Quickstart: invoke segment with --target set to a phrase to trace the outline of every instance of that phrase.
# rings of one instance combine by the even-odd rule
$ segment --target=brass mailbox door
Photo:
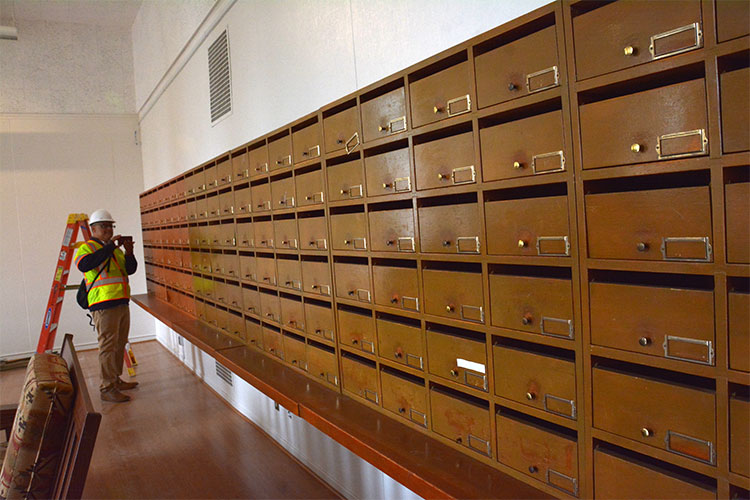
[[[701,78],[601,101],[580,105],[580,113],[582,156],[582,164],[584,169],[649,162],[691,156],[708,155],[707,117],[705,80]]]
[[[710,365],[715,365],[714,296],[713,291],[703,290],[596,282],[589,283],[591,330],[591,343],[628,351]]]
[[[268,169],[271,171],[286,167],[292,165],[292,148],[291,137],[289,134],[268,142],[268,152],[270,168]]]
[[[425,297],[424,310],[426,314],[431,314],[443,317],[480,323],[484,323],[485,319],[483,297],[482,275],[478,273],[471,273],[431,269],[423,269],[423,282]]]
[[[322,119],[325,138],[325,152],[330,153],[342,150],[346,150],[351,151],[359,145],[358,128],[358,109],[356,105]]]
[[[376,335],[374,321],[368,310],[366,314],[343,309],[338,309],[339,337],[340,341],[345,344],[369,353],[375,354]]]
[[[723,153],[728,153],[750,150],[750,119],[747,112],[747,104],[750,100],[750,68],[746,67],[720,74],[721,114],[722,128]]]
[[[484,391],[488,391],[487,356],[487,349],[486,344],[475,339],[427,330],[427,345],[429,372],[446,379]]]
[[[226,302],[228,306],[237,310],[242,310],[243,308],[242,289],[238,285],[230,284],[226,284]]]
[[[480,143],[483,177],[484,181],[500,180],[562,171],[566,169],[563,147],[563,127],[562,112],[558,110],[495,125],[480,129]]]
[[[494,369],[495,391],[498,396],[554,414],[575,420],[577,416],[575,368],[573,361],[504,346],[496,345],[493,347],[494,359]]]
[[[274,232],[273,221],[269,220],[258,221],[256,220],[253,224],[255,233],[254,236],[255,246],[258,248],[266,248],[270,249],[274,247]]]
[[[233,182],[236,184],[243,181],[245,181],[250,177],[248,158],[248,154],[245,152],[232,157],[231,165],[232,177]]]
[[[517,419],[496,414],[497,430],[498,461],[528,476],[574,496],[578,496],[578,451],[577,442],[569,437]]]
[[[308,372],[316,377],[320,380],[333,386],[338,387],[339,383],[336,356],[333,352],[308,344],[307,354]]]
[[[299,330],[304,330],[305,322],[303,304],[301,300],[296,300],[292,298],[281,296],[280,299],[280,307],[281,323],[286,327],[293,328]]]
[[[381,265],[373,265],[373,285],[374,303],[380,305],[414,311],[420,311],[420,304],[418,284],[418,274],[416,268]]]
[[[282,210],[288,208],[292,208],[296,206],[294,180],[295,179],[291,176],[271,180],[271,188],[272,210]]]
[[[466,132],[414,145],[414,159],[417,190],[423,190],[446,187],[455,185],[472,184],[477,180],[477,170],[475,163],[473,132]]]
[[[404,147],[375,155],[365,157],[364,161],[367,193],[369,197],[379,196],[412,191],[408,148]]]
[[[631,67],[672,55],[699,48],[703,46],[701,23],[701,9],[699,1],[690,0],[686,1],[651,4],[632,3],[606,5],[573,18],[573,30],[577,71],[579,80]],[[618,29],[608,29],[607,26],[616,24]]]
[[[432,430],[436,433],[474,451],[490,457],[493,455],[492,450],[489,410],[484,406],[475,403],[466,399],[460,399],[444,392],[431,388],[430,393],[432,420]]]
[[[257,280],[257,273],[255,265],[255,256],[251,255],[240,255],[240,278],[244,281],[253,282]]]
[[[730,470],[746,477],[750,477],[750,457],[748,443],[750,443],[750,400],[730,396],[729,402],[730,434],[729,444],[730,448]]]
[[[325,216],[318,217],[299,217],[298,224],[300,240],[300,248],[304,250],[319,250],[323,251],[328,249],[328,230]]]
[[[750,34],[750,27],[746,21],[750,15],[750,6],[745,2],[739,2],[722,0],[715,3],[716,9],[717,31],[718,41],[722,42]]]
[[[295,258],[293,259],[284,259],[278,258],[276,261],[278,276],[278,286],[298,290],[302,290],[302,279],[300,261]]]
[[[382,404],[384,408],[406,419],[426,428],[428,425],[427,412],[428,414],[427,390],[424,386],[403,377],[385,371],[381,371]]]
[[[282,359],[284,359],[283,339],[281,334],[278,330],[262,327],[263,346],[264,350]]]
[[[716,464],[716,398],[714,392],[627,374],[594,367],[592,376],[593,392],[593,426],[641,443],[658,448],[708,464]]]
[[[288,335],[283,335],[283,345],[286,361],[291,364],[303,370],[307,371],[307,357],[306,353],[307,349],[306,343]]]
[[[551,196],[538,198],[492,201],[485,203],[485,221],[487,233],[487,247],[490,255],[570,256],[570,243],[568,219],[568,201],[566,196]]]
[[[240,272],[239,259],[236,254],[227,254],[223,256],[223,264],[225,275],[233,279],[240,279]]]
[[[378,352],[381,357],[421,370],[425,367],[423,340],[423,335],[420,328],[379,318],[376,319],[378,342]]]
[[[230,159],[226,159],[217,165],[217,184],[219,187],[227,185],[232,182],[232,163]]]
[[[218,182],[217,173],[217,166],[212,166],[205,169],[203,174],[205,179],[205,189],[209,190],[217,187]]]
[[[257,281],[262,284],[275,286],[277,282],[276,275],[276,266],[274,258],[271,256],[260,256],[256,256],[256,271]]]
[[[249,222],[245,223],[236,223],[237,233],[237,246],[246,248],[250,248],[254,247],[254,229],[252,223]]]
[[[265,176],[269,170],[268,148],[265,144],[261,146],[250,150],[248,152],[249,176],[252,178]]]
[[[325,307],[305,300],[304,308],[304,312],[306,320],[306,330],[309,334],[332,341],[334,340],[334,327],[333,312],[330,306]]]
[[[334,275],[336,291],[336,297],[368,303],[371,303],[371,290],[369,268],[367,265],[362,264],[339,262],[334,262]]]
[[[297,206],[302,207],[323,204],[324,200],[323,179],[322,170],[318,169],[302,174],[296,176],[296,190]]]
[[[706,262],[714,261],[710,239],[712,233],[710,192],[708,186],[688,187],[611,193],[591,194],[585,196],[589,257],[610,259],[701,261]]]
[[[471,111],[471,87],[468,61],[463,61],[430,75],[410,83],[409,88],[410,92],[412,123],[414,128]]]
[[[227,331],[231,334],[236,336],[245,343],[246,336],[245,321],[243,317],[235,314],[227,313]]]
[[[245,313],[248,314],[261,315],[260,302],[260,297],[257,289],[244,288],[243,286],[242,291],[243,308]]]
[[[266,212],[271,210],[272,206],[271,186],[268,182],[251,186],[251,194],[253,205],[253,212]]]
[[[234,215],[234,194],[231,190],[226,192],[219,195],[219,212],[222,217],[230,217]]]
[[[370,236],[371,250],[378,252],[403,252],[412,253],[416,251],[416,244],[414,218],[414,212],[412,208],[404,209],[370,211],[368,215],[370,226]]]
[[[279,298],[274,291],[260,291],[260,295],[261,315],[264,321],[272,321],[280,324],[280,305]]]
[[[208,218],[215,218],[220,216],[221,214],[220,199],[218,194],[214,195],[206,198],[206,202],[208,213]]]
[[[731,263],[750,263],[750,232],[747,227],[750,219],[750,182],[725,184],[726,229],[727,261]]]
[[[335,250],[361,250],[363,251],[367,249],[367,241],[366,236],[367,226],[366,217],[364,212],[357,212],[353,213],[335,214],[330,216],[332,242],[331,247]]]
[[[635,498],[645,499],[660,498],[667,499],[686,498],[700,500],[717,499],[716,492],[705,489],[695,484],[662,472],[654,467],[650,467],[626,460],[595,448],[594,453],[594,498],[608,499]],[[658,491],[653,487],[658,484]]]
[[[223,258],[222,254],[214,253],[209,255],[210,267],[212,274],[222,275],[224,274],[223,265]]]
[[[327,261],[322,261],[303,260],[301,264],[303,289],[306,292],[329,296],[331,296],[330,267]]]
[[[344,391],[369,401],[376,404],[380,404],[377,379],[377,371],[375,366],[362,362],[356,360],[347,356],[341,356],[342,382],[342,386]]]
[[[728,297],[729,355],[729,365],[732,369],[750,372],[750,360],[747,355],[750,350],[750,313],[750,294],[746,293],[733,292],[729,292]]]
[[[292,135],[293,157],[294,163],[299,163],[320,157],[322,153],[320,131],[320,124],[316,121],[315,123],[293,132]]]
[[[365,196],[365,184],[363,166],[361,159],[357,159],[327,167],[327,176],[329,201],[337,201],[355,198],[361,198]]]
[[[491,322],[493,326],[564,338],[574,338],[573,305],[573,294],[571,281],[567,279],[496,274],[489,274]]]
[[[293,218],[289,219],[277,219],[273,221],[274,234],[273,241],[275,248],[286,249],[298,249],[297,221]]]
[[[251,192],[251,188],[248,186],[235,191],[234,192],[234,210],[238,216],[242,216],[250,214],[253,210]]]
[[[476,56],[474,61],[476,74],[478,106],[481,108],[559,86],[564,77],[559,70],[555,27],[551,26],[483,53]]]
[[[425,253],[480,253],[481,247],[479,212],[477,203],[464,203],[455,205],[424,206],[418,207],[419,227],[421,251]]]
[[[368,142],[396,133],[407,130],[407,125],[405,107],[405,91],[403,86],[402,86],[371,99],[361,103],[362,123],[364,142]]]
[[[262,348],[262,334],[261,325],[257,322],[250,319],[245,320],[246,343],[257,347]]]

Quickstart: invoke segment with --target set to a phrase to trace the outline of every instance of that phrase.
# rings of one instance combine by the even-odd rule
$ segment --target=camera
[[[121,236],[120,239],[120,243],[132,243],[133,241],[133,237],[131,236]]]

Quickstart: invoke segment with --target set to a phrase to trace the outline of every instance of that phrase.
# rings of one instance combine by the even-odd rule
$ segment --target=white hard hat
[[[89,224],[93,224],[103,222],[110,222],[114,223],[115,222],[111,215],[108,211],[103,209],[95,210],[91,215],[89,219]]]

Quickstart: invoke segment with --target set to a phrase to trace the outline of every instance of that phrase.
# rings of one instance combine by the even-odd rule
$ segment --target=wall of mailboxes
[[[283,128],[248,143],[143,193],[140,200],[149,292],[296,369],[466,453],[560,497],[747,497],[750,484],[749,436],[750,330],[750,178],[748,2],[555,2],[331,104]]]

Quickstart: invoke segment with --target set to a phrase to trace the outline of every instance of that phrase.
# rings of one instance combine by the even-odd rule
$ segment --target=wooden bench
[[[59,432],[65,434],[60,461],[50,497],[54,499],[79,499],[82,495],[102,415],[94,410],[86,385],[84,376],[73,343],[73,335],[65,334],[60,355],[66,361],[74,392],[73,399],[65,426],[58,429],[46,429],[45,432]],[[4,430],[8,439],[12,434],[17,405],[4,405],[0,410],[0,430]]]

